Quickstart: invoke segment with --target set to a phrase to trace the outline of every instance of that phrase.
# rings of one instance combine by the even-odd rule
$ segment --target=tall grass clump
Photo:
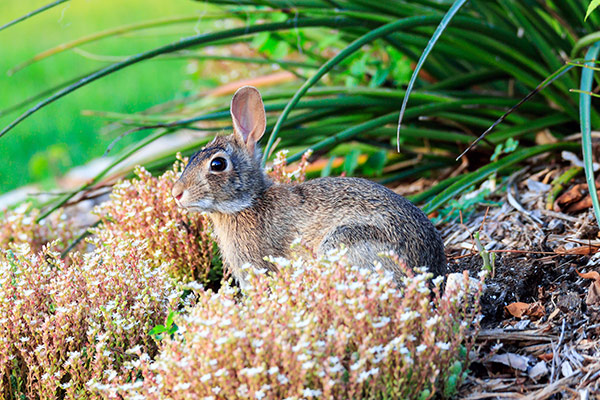
[[[124,133],[150,129],[156,132],[145,136],[139,147],[182,128],[207,129],[206,136],[219,129],[231,127],[227,108],[235,84],[216,90],[207,84],[207,74],[230,83],[236,78],[262,86],[270,134],[267,155],[274,147],[291,149],[290,162],[297,161],[308,147],[317,158],[342,157],[346,174],[366,175],[386,183],[417,177],[441,178],[439,184],[416,199],[431,202],[430,212],[496,173],[500,175],[540,154],[575,148],[562,140],[579,130],[578,97],[569,91],[576,88],[589,92],[578,80],[586,48],[595,43],[600,14],[593,12],[585,20],[586,2],[477,0],[444,2],[398,0],[385,5],[356,0],[272,1],[260,5],[250,1],[209,0],[214,9],[202,17],[213,28],[101,66],[99,70],[83,79],[60,86],[0,131],[0,137],[44,107],[82,87],[141,62],[159,59],[188,59],[190,84],[185,95],[139,113],[99,112],[91,113],[112,123],[106,132],[116,137]],[[492,130],[459,168],[455,160],[479,134],[551,76],[558,78],[526,102]],[[397,139],[396,132],[399,112],[404,102],[412,64],[420,66]],[[506,155],[487,167],[496,148],[510,138],[519,140],[518,156]],[[593,108],[582,113],[594,126],[600,123],[600,117]],[[115,35],[93,35],[96,47]],[[170,161],[165,156],[152,165],[165,168]],[[465,175],[460,183],[452,173],[458,167]],[[180,150],[189,155],[195,147],[192,141]],[[439,26],[437,41],[433,47],[427,45]],[[568,62],[574,62],[569,69],[556,74]],[[149,21],[140,25],[147,27],[159,21]],[[125,31],[132,32],[139,28],[130,25]],[[322,174],[332,173],[330,168],[323,168]],[[87,46],[85,39],[77,45]],[[206,142],[202,136],[196,143]]]
[[[280,272],[273,277],[251,272],[251,287],[240,300],[237,290],[225,284],[218,293],[208,291],[197,293],[196,305],[174,319],[179,329],[173,336],[164,338],[160,344],[160,353],[154,361],[141,350],[132,364],[139,368],[142,376],[135,382],[104,387],[107,395],[117,398],[178,399],[200,398],[209,399],[409,398],[418,399],[452,395],[463,377],[466,367],[466,351],[475,340],[470,330],[476,326],[476,309],[464,294],[440,294],[440,278],[430,282],[431,274],[407,272],[403,288],[396,287],[392,278],[381,269],[374,271],[349,266],[341,256],[343,252],[316,259],[275,260]]]
[[[199,213],[192,213],[177,206],[171,194],[171,190],[173,183],[181,172],[187,161],[182,159],[174,164],[172,169],[167,171],[159,177],[155,177],[142,167],[135,168],[136,178],[121,181],[114,186],[109,201],[103,203],[94,210],[101,220],[100,228],[92,229],[96,236],[93,242],[100,247],[110,247],[117,246],[121,243],[130,243],[138,247],[144,260],[155,268],[166,265],[171,276],[183,281],[197,280],[201,282],[207,282],[213,259],[214,244],[210,237],[208,220]]]

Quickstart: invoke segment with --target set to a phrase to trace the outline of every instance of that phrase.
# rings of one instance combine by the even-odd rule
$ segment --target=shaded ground
[[[489,209],[480,208],[457,228],[456,224],[449,224],[442,230],[453,271],[461,272],[467,268],[474,277],[482,269],[482,258],[476,251],[472,233],[479,230],[481,243],[490,251],[497,254],[494,277],[486,280],[487,287],[481,302],[482,319],[479,337],[471,355],[472,361],[469,377],[461,389],[460,397],[471,399],[496,398],[542,399],[547,398],[600,398],[600,299],[593,290],[594,280],[581,278],[578,274],[598,269],[598,231],[591,210],[587,208],[577,214],[561,212],[574,203],[564,204],[550,203],[556,211],[546,211],[547,195],[552,178],[564,171],[539,170],[512,176],[506,192],[494,198],[500,205]],[[579,186],[569,192],[577,194],[575,201],[586,201],[587,192]],[[581,176],[575,180],[581,183],[585,179]]]

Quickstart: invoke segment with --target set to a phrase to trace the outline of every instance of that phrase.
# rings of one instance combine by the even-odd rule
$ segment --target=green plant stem
[[[1,31],[7,28],[27,19],[42,12],[54,7],[70,0],[57,0],[37,9],[22,16],[5,24],[0,27],[0,31]]]

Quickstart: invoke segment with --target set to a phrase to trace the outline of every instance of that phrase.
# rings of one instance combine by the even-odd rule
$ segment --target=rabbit
[[[404,198],[385,187],[369,180],[351,177],[324,177],[297,184],[275,184],[261,166],[261,151],[258,144],[266,129],[265,109],[259,91],[249,85],[237,90],[232,99],[230,109],[233,122],[233,135],[218,136],[193,156],[172,188],[172,194],[178,205],[191,211],[206,212],[212,222],[214,231],[224,262],[243,289],[247,285],[245,264],[273,271],[277,269],[266,257],[289,257],[291,244],[298,238],[317,254],[325,254],[330,250],[344,245],[347,251],[346,255],[350,264],[373,269],[375,262],[380,262],[384,268],[393,272],[395,281],[399,282],[402,276],[395,261],[383,254],[392,251],[411,268],[425,266],[435,275],[441,275],[448,271],[443,243],[437,230],[421,210]]]

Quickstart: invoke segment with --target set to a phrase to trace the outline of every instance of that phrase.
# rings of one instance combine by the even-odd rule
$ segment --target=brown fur
[[[264,106],[257,90],[249,86],[238,90],[232,101],[232,117],[234,121],[234,134],[217,138],[194,156],[173,188],[173,195],[181,206],[194,210],[207,212],[213,223],[216,236],[224,261],[241,285],[245,282],[242,266],[248,263],[256,267],[274,269],[274,265],[263,259],[267,256],[289,257],[291,243],[298,237],[317,253],[324,253],[343,244],[348,248],[348,260],[355,265],[372,267],[377,260],[386,268],[394,272],[397,280],[401,277],[395,263],[379,254],[392,250],[410,267],[426,266],[436,275],[445,273],[447,268],[442,241],[437,231],[422,211],[405,199],[379,184],[361,178],[321,178],[293,185],[274,184],[260,166],[260,152],[256,144],[265,130]],[[210,169],[211,161],[219,157],[227,161],[227,169],[218,172]]]

